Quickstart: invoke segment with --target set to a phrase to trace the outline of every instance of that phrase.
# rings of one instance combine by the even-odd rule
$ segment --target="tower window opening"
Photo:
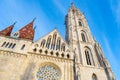
[[[61,42],[59,38],[57,41],[56,50],[60,50],[60,44]]]
[[[85,50],[85,53],[87,65],[91,65],[90,54],[91,53],[87,50]]]
[[[73,15],[75,12],[74,8],[72,11]]]
[[[83,42],[87,42],[88,41],[86,33],[82,32],[81,34],[82,40]]]
[[[80,27],[81,25],[82,27],[82,22],[81,21],[78,22]]]

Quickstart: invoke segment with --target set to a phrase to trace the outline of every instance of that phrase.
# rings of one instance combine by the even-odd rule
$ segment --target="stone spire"
[[[0,30],[0,35],[9,36],[10,36],[10,35],[15,24],[16,23],[13,24],[1,31]]]
[[[73,8],[75,8],[75,6],[73,2],[71,4],[72,9]]]

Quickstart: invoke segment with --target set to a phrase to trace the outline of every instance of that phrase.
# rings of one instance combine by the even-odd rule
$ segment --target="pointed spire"
[[[28,24],[21,29],[19,31],[20,35],[19,33],[19,38],[27,39],[32,40],[34,39],[34,34],[33,23],[35,19],[34,17],[33,21]]]
[[[16,20],[13,24],[13,27],[17,22]]]
[[[74,9],[76,8],[73,2],[71,4],[71,8]]]
[[[75,8],[74,2],[72,2],[71,5],[72,8]]]
[[[0,30],[0,35],[9,36],[10,36],[10,35],[15,24],[16,23],[13,24],[1,31]]]
[[[32,21],[33,23],[36,19],[36,16]]]

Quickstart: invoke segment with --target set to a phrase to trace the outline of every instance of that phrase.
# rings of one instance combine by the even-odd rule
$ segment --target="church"
[[[65,41],[62,37],[59,32],[55,29],[38,40],[37,41],[33,41],[34,37],[34,31],[35,31],[33,27],[34,24],[34,20],[29,23],[19,30],[13,33],[11,33],[13,28],[14,28],[15,23],[9,26],[3,30],[0,31],[0,80],[116,80],[109,63],[104,54],[100,45],[93,37],[90,30],[86,19],[82,12],[72,4],[68,11],[67,15],[65,17],[66,32]]]

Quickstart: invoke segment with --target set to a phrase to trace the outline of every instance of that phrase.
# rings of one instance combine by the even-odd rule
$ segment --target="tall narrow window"
[[[81,33],[82,41],[86,42],[85,34],[83,33]]]
[[[92,80],[97,80],[97,78],[95,74],[92,75]]]
[[[65,51],[65,44],[63,47],[63,51]]]
[[[85,31],[81,31],[81,37],[83,42],[88,42],[88,37]]]
[[[92,65],[91,58],[91,51],[88,49],[86,49],[85,52],[85,54],[87,65]]]
[[[42,40],[41,45],[42,49],[44,46],[46,41],[44,40]]]
[[[50,48],[51,44],[51,38],[49,38],[48,48]]]
[[[47,48],[49,49],[50,47],[51,40],[51,36],[49,36],[47,40],[46,47]]]
[[[12,47],[13,48],[17,45],[14,43]]]
[[[56,50],[60,50],[60,46],[61,42],[59,38],[57,40]]]
[[[11,42],[8,48],[11,48],[12,44]]]
[[[63,43],[61,47],[61,51],[65,51],[65,44]]]
[[[2,45],[2,48],[6,43],[5,41]]]
[[[54,50],[56,43],[56,37],[57,35],[55,33],[54,37],[53,46],[54,44],[53,48]]]
[[[25,47],[25,43],[24,45],[22,45],[21,49],[22,51]]]
[[[6,48],[9,44],[9,41],[5,46]]]
[[[55,50],[54,49],[56,44],[56,40],[57,34],[55,33],[54,32],[53,37],[51,46],[51,49]]]

